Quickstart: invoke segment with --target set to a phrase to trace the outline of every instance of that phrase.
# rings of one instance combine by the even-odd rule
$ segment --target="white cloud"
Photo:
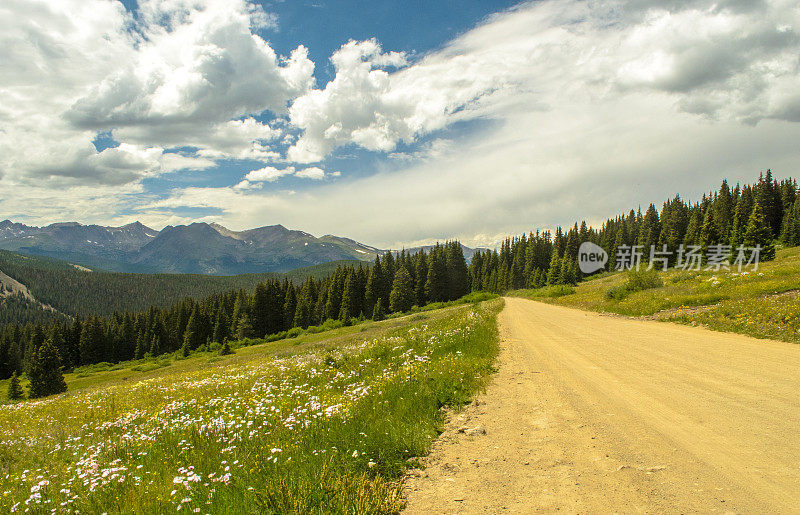
[[[337,147],[355,143],[369,149],[387,149],[458,121],[477,121],[470,132],[401,156],[375,175],[296,194],[288,204],[271,198],[257,209],[225,203],[225,223],[251,226],[269,219],[316,233],[341,233],[375,245],[390,246],[433,238],[461,237],[472,245],[496,242],[500,235],[573,223],[580,216],[596,224],[624,209],[664,200],[677,192],[694,200],[726,178],[748,182],[769,166],[781,177],[800,169],[796,142],[800,139],[800,125],[793,122],[793,99],[799,89],[797,33],[800,13],[791,2],[770,2],[754,12],[735,8],[732,3],[686,2],[548,2],[530,3],[497,16],[412,65],[391,73],[378,69],[369,61],[383,54],[372,45],[347,47],[347,52],[366,56],[339,63],[334,81],[299,98],[290,109],[291,120],[305,131],[289,155],[295,160],[313,162]]]
[[[294,174],[298,177],[311,179],[318,180],[324,179],[326,175],[323,169],[316,167],[310,167],[299,171]]]
[[[355,144],[370,150],[391,151],[400,141],[407,142],[460,120],[502,116],[510,109],[551,109],[568,97],[580,102],[650,92],[673,102],[677,109],[706,116],[753,123],[769,118],[800,121],[800,37],[797,32],[800,15],[794,3],[779,0],[763,4],[763,12],[740,12],[737,2],[676,2],[672,9],[661,3],[608,1],[566,2],[554,0],[523,5],[462,36],[444,48],[401,70],[390,74],[379,68],[387,63],[402,67],[402,58],[385,55],[374,41],[348,43],[332,57],[337,76],[322,90],[313,90],[294,101],[290,110],[291,122],[305,131],[288,154],[297,162],[317,162],[339,145]]]
[[[310,167],[298,170],[291,166],[279,169],[271,166],[268,166],[263,168],[251,171],[245,176],[244,181],[249,183],[274,182],[283,177],[288,176],[294,176],[300,178],[319,180],[323,179],[329,176],[337,177],[341,175],[338,171],[328,174],[322,169],[318,167]]]
[[[293,175],[295,171],[294,167],[289,167],[282,169],[278,169],[274,167],[268,166],[263,168],[249,172],[246,176],[245,179],[252,182],[273,182],[282,177],[288,175]]]
[[[284,59],[251,30],[276,28],[275,17],[243,0],[141,0],[135,18],[118,2],[103,0],[9,0],[0,5],[0,95],[4,99],[0,108],[0,175],[7,189],[14,184],[42,185],[123,184],[166,172],[207,168],[219,159],[251,159],[267,162],[281,160],[281,155],[272,145],[283,137],[282,130],[257,121],[251,116],[266,111],[285,113],[288,101],[310,89],[314,67],[302,45]],[[110,131],[121,145],[98,152],[92,142],[99,131]],[[163,152],[172,147],[197,147],[196,155]]]

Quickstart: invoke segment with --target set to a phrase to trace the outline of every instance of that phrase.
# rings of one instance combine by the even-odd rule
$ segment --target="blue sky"
[[[63,220],[118,225],[138,220],[153,227],[213,220],[236,230],[278,223],[317,234],[334,233],[386,248],[456,237],[471,245],[491,245],[507,235],[586,220],[595,225],[631,206],[659,203],[677,193],[691,200],[717,187],[724,176],[732,182],[752,180],[768,167],[780,178],[800,170],[800,60],[800,10],[784,0],[667,2],[652,0],[544,0],[533,2],[460,2],[172,0],[7,0],[0,11],[0,217],[39,225]]]

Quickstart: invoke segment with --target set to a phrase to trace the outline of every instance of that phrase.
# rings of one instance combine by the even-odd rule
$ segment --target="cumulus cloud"
[[[294,101],[290,109],[291,122],[304,132],[289,152],[290,159],[300,162],[318,162],[335,148],[353,143],[369,150],[390,151],[397,145],[461,120],[501,116],[510,103],[531,102],[524,109],[552,109],[564,96],[599,101],[605,98],[652,92],[672,101],[677,109],[714,118],[729,119],[752,124],[770,118],[796,121],[800,102],[800,37],[797,32],[799,11],[790,1],[764,2],[756,16],[747,2],[621,1],[566,2],[552,1],[524,4],[457,39],[442,50],[392,74],[380,68],[388,64],[402,68],[404,57],[384,53],[374,41],[348,43],[331,58],[337,75],[324,89],[311,91]]]
[[[290,176],[307,179],[320,180],[330,176],[339,176],[340,172],[334,172],[330,174],[326,174],[325,170],[318,167],[310,167],[297,170],[292,165],[281,169],[270,166],[269,166],[249,172],[244,178],[242,183],[239,183],[239,187],[246,187],[243,183],[245,181],[249,184],[267,182],[274,182],[283,177]]]
[[[263,168],[249,172],[245,177],[245,179],[251,182],[273,182],[282,177],[288,175],[293,175],[295,171],[294,167],[289,167],[282,169],[278,169],[274,167],[268,166]]]
[[[326,175],[323,169],[316,167],[309,167],[299,171],[294,174],[298,177],[311,179],[315,180],[319,180],[324,179]]]
[[[38,0],[9,0],[0,7],[0,94],[4,98],[0,110],[0,174],[8,187],[12,184],[40,185],[42,178],[64,185],[94,184],[116,186],[161,173],[208,168],[220,159],[251,159],[265,162],[281,160],[281,153],[273,147],[282,139],[283,131],[253,118],[262,112],[285,113],[289,101],[307,91],[313,83],[313,65],[302,45],[283,58],[252,30],[276,28],[276,17],[243,0],[141,0],[135,15],[128,13],[120,2],[101,0],[65,0],[57,2]],[[92,143],[99,131],[109,133],[121,145],[98,151]],[[179,154],[167,150],[180,147],[190,147]]]
[[[375,175],[296,194],[288,204],[271,200],[255,210],[226,203],[223,218],[230,224],[254,225],[267,218],[317,233],[341,232],[372,244],[390,246],[433,238],[459,237],[471,244],[491,244],[504,234],[571,223],[580,215],[596,225],[620,210],[665,199],[676,192],[694,199],[726,178],[748,182],[769,166],[781,176],[795,172],[800,164],[795,142],[800,138],[800,104],[793,100],[800,86],[797,70],[799,12],[791,2],[773,1],[751,10],[746,2],[612,1],[534,2],[500,14],[414,63],[393,62],[399,69],[384,69],[381,56],[386,53],[375,42],[346,44],[333,81],[298,98],[290,108],[290,121],[303,131],[288,155],[297,162],[316,162],[336,148],[352,144],[381,152],[459,122],[482,122],[464,136],[446,135],[395,157]],[[340,209],[357,201],[358,209]],[[178,203],[189,199],[176,192]]]

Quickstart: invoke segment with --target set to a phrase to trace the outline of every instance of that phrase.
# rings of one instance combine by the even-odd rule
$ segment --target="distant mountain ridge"
[[[0,223],[0,249],[60,259],[79,265],[104,269],[110,271],[134,273],[188,273],[214,275],[233,275],[250,273],[281,272],[342,260],[373,261],[376,255],[385,254],[388,250],[376,248],[345,237],[330,235],[316,237],[304,231],[288,229],[281,225],[271,225],[243,231],[234,231],[216,223],[195,222],[188,225],[168,226],[158,231],[137,222],[118,227],[82,224],[75,222],[60,222],[41,227],[30,226],[5,220]],[[431,249],[431,245],[404,249],[412,254]],[[465,256],[469,261],[476,250],[462,245]]]
[[[370,261],[385,251],[346,238],[330,235],[318,238],[306,232],[288,229],[279,224],[238,232],[215,223],[210,224],[202,222],[176,226],[167,226],[159,232],[138,222],[119,227],[84,225],[74,222],[56,223],[42,227],[29,226],[5,220],[0,223],[0,249],[61,259],[85,266],[102,268],[110,271],[152,273],[195,273],[217,275],[233,275],[246,273],[279,272],[341,260],[353,260]]]

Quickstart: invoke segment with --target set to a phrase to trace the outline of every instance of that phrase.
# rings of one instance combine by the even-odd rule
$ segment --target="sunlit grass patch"
[[[388,321],[397,328],[369,339],[353,327],[334,340],[319,339],[316,345],[284,347],[284,353],[245,356],[258,350],[252,346],[212,364],[199,357],[173,363],[164,374],[129,384],[120,382],[42,400],[0,406],[0,511],[118,512],[159,513],[171,511],[241,513],[264,512],[396,512],[402,508],[399,480],[404,469],[418,456],[426,454],[442,423],[442,408],[465,404],[485,383],[497,351],[496,315],[503,301],[498,300],[478,305],[452,308],[445,316],[426,316],[420,320]],[[96,370],[96,375],[121,373]]]
[[[800,328],[795,324],[800,312],[797,296],[790,293],[800,289],[800,248],[780,249],[775,260],[761,264],[758,270],[683,271],[651,272],[659,277],[657,282],[645,276],[647,288],[631,287],[631,273],[608,273],[580,284],[564,295],[552,295],[552,287],[535,290],[522,290],[513,294],[566,306],[630,316],[642,316],[688,324],[700,324],[716,330],[735,332],[763,338],[770,338],[800,343]]]

